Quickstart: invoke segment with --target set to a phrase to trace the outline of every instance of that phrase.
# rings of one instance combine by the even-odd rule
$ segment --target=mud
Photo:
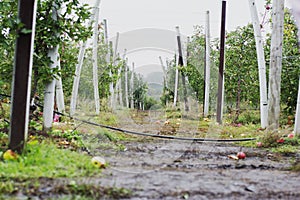
[[[103,175],[100,180],[101,185],[107,187],[119,187],[128,189],[133,192],[130,199],[223,199],[300,199],[300,177],[298,172],[292,172],[290,169],[294,161],[300,159],[300,153],[285,155],[270,152],[260,148],[243,148],[232,143],[219,143],[207,142],[199,143],[173,140],[153,139],[145,138],[137,141],[123,142],[124,150],[103,149],[99,148],[94,151],[95,155],[103,156],[109,163],[109,167],[103,171]],[[129,117],[121,118],[121,126],[126,129],[155,134],[160,134],[165,124],[157,124],[156,122],[160,120],[159,115],[144,116],[141,123],[137,123],[137,120]],[[180,127],[180,132],[188,133],[195,132],[196,128],[191,125],[187,124]],[[230,155],[235,155],[240,151],[246,152],[246,159],[235,160],[228,157]]]
[[[291,164],[291,159],[300,155],[284,156],[270,153],[266,151],[248,148],[242,148],[247,155],[246,159],[240,160],[235,160],[228,158],[228,155],[234,154],[240,150],[240,148],[232,144],[196,143],[187,143],[176,141],[153,140],[142,143],[125,143],[126,151],[120,152],[112,152],[108,151],[100,153],[110,162],[110,167],[104,170],[100,185],[107,186],[123,187],[133,191],[131,199],[300,199],[299,182],[300,180],[299,173],[289,171]]]

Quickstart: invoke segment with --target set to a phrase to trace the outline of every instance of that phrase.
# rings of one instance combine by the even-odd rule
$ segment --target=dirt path
[[[167,140],[145,139],[138,142],[123,142],[125,149],[124,151],[100,148],[96,150],[96,154],[104,156],[109,163],[109,167],[103,171],[103,176],[100,181],[102,186],[111,187],[119,187],[130,189],[133,193],[131,199],[244,199],[300,199],[300,178],[299,173],[292,172],[287,169],[291,166],[291,160],[300,157],[300,154],[289,155],[285,156],[268,152],[260,149],[244,148],[243,149],[247,156],[245,160],[235,160],[228,158],[228,155],[235,155],[241,148],[233,144],[217,143],[194,143],[181,141]],[[131,128],[142,132],[151,130],[153,133],[158,132],[145,123],[141,125],[136,123],[135,127],[128,118],[122,126],[126,128]]]
[[[173,141],[159,141],[155,140],[142,143],[126,143],[126,151],[120,152],[115,152],[107,151],[103,154],[111,165],[103,171],[104,175],[100,182],[104,186],[114,186],[126,188],[133,191],[133,196],[131,199],[242,199],[300,199],[300,194],[299,187],[300,179],[299,174],[290,172],[286,169],[290,166],[290,161],[291,157],[284,157],[266,152],[252,149],[242,149],[247,155],[247,159],[238,161],[227,158],[227,156],[235,152],[239,151],[239,147],[230,145],[206,143],[195,143],[191,144]]]

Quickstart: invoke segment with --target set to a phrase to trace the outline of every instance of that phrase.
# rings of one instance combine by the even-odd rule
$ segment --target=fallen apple
[[[257,142],[257,147],[262,147],[262,142]]]
[[[282,138],[281,138],[277,140],[277,143],[284,143],[284,139]]]
[[[288,138],[294,138],[294,134],[290,133],[292,134],[288,134]]]
[[[238,158],[241,159],[245,159],[246,158],[246,154],[243,152],[238,152],[237,155]]]
[[[18,156],[16,153],[9,149],[7,151],[3,153],[3,159],[6,160],[17,160]]]
[[[105,168],[106,166],[106,162],[104,158],[98,156],[94,156],[96,157],[93,157],[91,161],[93,165],[99,168]]]

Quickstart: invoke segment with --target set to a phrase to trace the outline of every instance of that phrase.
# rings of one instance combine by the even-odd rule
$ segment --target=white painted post
[[[124,71],[125,69],[125,75],[124,73],[125,79],[125,94],[126,108],[129,108],[129,104],[128,89],[128,57],[125,62]]]
[[[210,66],[211,62],[210,57],[210,24],[209,11],[207,11],[206,13],[206,17],[205,36],[206,47],[205,50],[206,50],[205,55],[206,53],[205,60],[205,89],[204,106],[204,117],[206,117],[208,116],[209,108],[209,104],[210,86]]]
[[[281,82],[282,60],[282,50],[283,38],[284,16],[284,0],[273,0],[273,8],[272,25],[271,48],[269,78],[269,91],[268,106],[269,104],[268,111],[268,128],[271,130],[276,130],[279,128],[280,106],[280,94]]]
[[[107,48],[106,61],[107,66],[109,66],[111,62],[111,46],[109,41],[108,40],[108,32],[107,21],[108,20],[104,19],[104,33],[105,43]],[[113,98],[112,99],[114,92],[113,83],[112,81],[109,85],[109,89],[111,96],[110,94],[109,100],[109,104],[110,108],[113,108],[114,103]],[[112,72],[110,68],[109,71],[109,76],[112,77]]]
[[[56,98],[57,108],[60,113],[64,113],[65,112],[65,108],[64,97],[62,81],[61,77],[60,75],[56,81],[55,85],[56,91]],[[59,58],[57,62],[57,66],[59,70],[61,69],[60,62],[60,56],[58,55]]]
[[[178,78],[179,74],[178,70],[178,66],[176,66],[175,77],[175,83],[174,94],[174,98],[173,107],[176,107],[178,92]]]
[[[259,74],[260,92],[260,106],[261,124],[261,128],[266,128],[268,124],[268,108],[267,91],[266,70],[265,58],[263,46],[263,41],[261,33],[261,27],[258,16],[255,0],[249,0],[249,4],[250,10],[253,26],[256,44],[257,57]]]
[[[121,107],[124,107],[123,100],[123,93],[122,88],[121,75],[122,69],[124,66],[122,65],[118,72],[119,75],[118,84],[117,83],[118,87],[117,86],[119,93],[119,103]],[[125,61],[125,57],[126,57],[127,50],[125,49],[123,54],[122,61],[123,62]]]
[[[130,89],[131,96],[131,109],[134,109],[134,63],[132,63],[132,67],[131,82],[130,86],[131,90]]]
[[[160,63],[163,71],[164,76],[163,77],[164,81],[163,79],[164,83],[163,82],[165,88],[166,86],[167,88],[167,74],[166,69],[163,63],[162,58],[163,57],[159,56]]]
[[[43,129],[46,131],[51,129],[52,128],[53,116],[54,106],[55,86],[56,81],[57,80],[53,79],[48,81],[45,86],[44,96],[43,115]],[[58,64],[58,50],[59,46],[58,45],[54,47],[53,47],[48,50],[48,57],[50,57],[51,63],[49,67],[51,69],[57,68]],[[53,20],[57,20],[59,12],[59,10],[58,6],[54,3],[52,8],[53,12],[52,17]]]
[[[80,79],[81,71],[84,57],[87,41],[84,42],[83,41],[80,47],[78,59],[78,63],[76,66],[75,74],[73,82],[72,92],[70,104],[70,116],[72,116],[75,114],[77,101],[78,91]],[[95,8],[99,8],[99,7],[101,0],[96,0],[96,1],[93,12],[93,17],[95,14],[97,9]],[[91,20],[90,19],[88,27],[89,26],[92,24],[93,20]]]
[[[298,28],[298,43],[300,48],[300,5],[298,0],[292,0],[290,1],[292,4],[292,10],[294,17],[296,20],[296,24]],[[295,134],[300,135],[300,76],[299,78],[299,82],[297,102],[296,111],[295,119],[294,132]]]
[[[98,115],[100,112],[100,99],[99,95],[98,78],[98,33],[99,15],[99,4],[97,4],[95,8],[94,20],[93,35],[93,47],[92,52],[93,52],[92,56],[93,64],[93,81],[94,91],[95,109],[95,113]],[[99,0],[98,0],[99,2],[101,1]]]

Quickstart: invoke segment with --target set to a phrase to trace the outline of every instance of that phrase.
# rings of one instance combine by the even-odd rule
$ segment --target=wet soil
[[[102,156],[109,162],[109,167],[103,171],[103,175],[100,180],[100,184],[107,187],[120,187],[128,189],[133,192],[129,199],[242,199],[300,199],[300,173],[290,171],[291,166],[294,161],[300,158],[300,154],[283,155],[276,153],[271,153],[266,150],[255,148],[242,148],[232,143],[221,143],[205,142],[199,143],[173,140],[153,139],[145,138],[137,141],[125,142],[121,142],[124,147],[123,151],[108,149],[97,149],[94,154]],[[128,117],[121,126],[128,129],[132,129],[144,132],[160,133],[162,124],[158,130],[149,123],[132,123]],[[234,160],[227,156],[234,155],[241,150],[247,154],[245,159]],[[157,120],[152,117],[151,120]]]
[[[121,148],[112,148],[100,144],[105,139],[99,136],[92,139],[95,148],[91,149],[91,155],[104,157],[109,164],[101,173],[100,177],[94,177],[75,179],[76,184],[84,184],[91,185],[93,190],[101,189],[109,194],[95,199],[131,199],[135,200],[146,199],[193,199],[198,200],[207,199],[300,199],[300,173],[289,170],[295,161],[300,159],[300,153],[284,155],[259,148],[243,148],[233,143],[224,143],[204,142],[200,143],[175,140],[158,139],[139,137],[117,143]],[[126,116],[120,119],[120,127],[130,130],[155,134],[167,133],[165,121],[153,115],[144,117],[142,120]],[[47,179],[39,181],[41,186],[39,190],[40,195],[35,199],[45,199],[62,196],[64,192],[60,192],[64,185],[71,184],[69,179]],[[229,155],[234,155],[241,150],[246,153],[246,159],[232,160]],[[181,126],[180,131],[189,135],[196,128],[188,125]],[[131,194],[120,195],[113,188],[123,188]],[[86,136],[85,141],[92,142]],[[172,129],[170,134],[175,134]]]
[[[126,143],[126,151],[120,152],[112,152],[108,151],[102,153],[110,164],[108,168],[103,171],[103,176],[100,183],[105,186],[114,186],[127,188],[133,191],[131,199],[300,199],[299,183],[300,179],[299,173],[289,171],[291,158],[300,155],[287,156],[283,156],[260,150],[243,148],[247,156],[244,160],[235,160],[228,158],[228,155],[234,154],[240,150],[240,148],[231,144],[195,143],[187,143],[179,141],[161,141],[153,140],[142,143]]]

